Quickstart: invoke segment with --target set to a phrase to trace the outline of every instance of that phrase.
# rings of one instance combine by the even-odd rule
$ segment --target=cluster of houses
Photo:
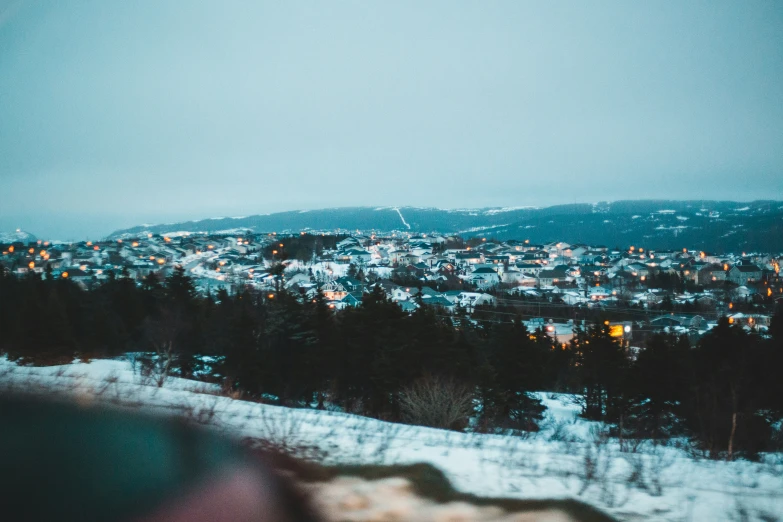
[[[436,234],[357,234],[339,238],[335,248],[314,252],[310,260],[293,260],[269,254],[269,247],[289,241],[299,234],[255,234],[245,230],[227,234],[147,234],[140,237],[79,243],[19,242],[1,245],[0,263],[7,271],[22,276],[30,271],[70,279],[86,287],[108,277],[128,277],[141,282],[152,273],[164,278],[175,266],[183,266],[202,292],[233,291],[249,285],[273,297],[282,287],[309,298],[321,292],[332,309],[360,305],[364,295],[378,285],[406,312],[425,304],[439,307],[446,313],[462,310],[469,314],[478,306],[496,304],[499,299],[527,299],[570,306],[601,307],[608,311],[621,306],[645,309],[690,310],[687,314],[661,316],[647,326],[654,328],[699,331],[711,324],[703,317],[732,314],[732,320],[751,328],[764,328],[768,323],[770,304],[783,297],[783,283],[779,274],[779,255],[752,253],[715,254],[687,249],[676,251],[648,250],[642,247],[617,248],[561,242],[534,244],[527,240],[498,241],[479,238],[468,240]],[[736,315],[732,308],[743,303],[759,304],[761,312]],[[551,324],[553,333],[568,326]]]

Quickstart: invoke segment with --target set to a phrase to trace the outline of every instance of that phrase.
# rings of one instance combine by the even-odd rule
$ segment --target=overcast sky
[[[420,1],[223,2],[98,0],[6,2],[0,5],[0,231],[22,227],[41,236],[75,239],[105,235],[117,228],[143,223],[349,205],[410,205],[448,207],[539,205],[634,198],[783,199],[783,10],[779,1],[632,2]]]

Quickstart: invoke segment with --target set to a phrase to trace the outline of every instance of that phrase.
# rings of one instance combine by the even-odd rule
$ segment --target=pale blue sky
[[[348,205],[415,205],[444,207],[532,205],[637,198],[783,199],[783,5],[778,1],[589,2],[463,1],[184,2],[176,0],[82,0],[71,2],[43,0],[0,4],[0,230],[22,227],[40,235],[70,239],[107,234],[118,227],[151,222]]]

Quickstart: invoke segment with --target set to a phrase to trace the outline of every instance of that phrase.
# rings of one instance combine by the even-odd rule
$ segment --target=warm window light
[[[33,249],[35,248],[30,248],[28,252],[31,254],[33,254],[35,250]]]
[[[10,246],[8,252],[13,253],[14,251],[14,246]]]
[[[159,265],[163,265],[165,263],[165,259],[161,259],[163,258],[157,260],[157,261]]]
[[[45,250],[41,250],[39,254],[42,257],[46,255],[46,251]]]
[[[35,267],[35,263],[31,261],[28,265],[29,268],[32,269]]]
[[[97,251],[99,250],[99,246],[95,245],[97,246],[94,246],[94,250]]]
[[[272,293],[268,294],[268,298],[271,299],[275,298],[274,297],[274,294],[270,294]]]
[[[62,278],[67,278],[69,277],[69,273],[67,271],[62,273]]]

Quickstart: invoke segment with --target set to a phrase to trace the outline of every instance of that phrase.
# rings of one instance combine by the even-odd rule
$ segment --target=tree
[[[631,398],[631,415],[626,425],[632,429],[636,435],[650,437],[657,439],[670,436],[678,430],[681,413],[681,405],[688,392],[687,388],[688,384],[686,369],[690,347],[686,336],[679,337],[663,334],[655,334],[648,340],[645,349],[640,352],[630,372],[628,383],[628,392]]]
[[[575,352],[579,378],[584,397],[583,416],[592,420],[616,421],[623,415],[626,405],[622,386],[628,361],[622,341],[611,336],[608,322],[592,324],[586,331],[580,329],[572,340],[572,348]]]

